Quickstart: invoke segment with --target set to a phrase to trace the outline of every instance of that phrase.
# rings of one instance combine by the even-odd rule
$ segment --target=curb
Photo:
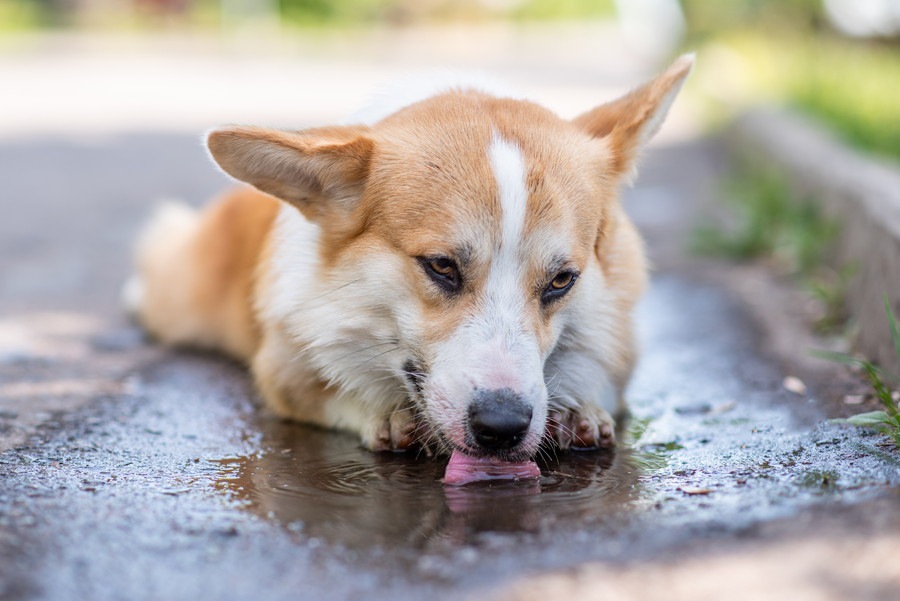
[[[888,295],[895,315],[900,314],[900,165],[871,157],[848,147],[814,121],[785,109],[756,109],[741,116],[725,131],[724,138],[733,155],[740,157],[749,154],[756,160],[773,165],[784,172],[791,184],[801,197],[820,202],[825,213],[838,221],[840,230],[832,262],[834,267],[851,264],[857,266],[847,293],[847,308],[858,328],[855,346],[861,353],[894,373],[900,372],[900,359],[895,355],[884,307],[884,294]]]

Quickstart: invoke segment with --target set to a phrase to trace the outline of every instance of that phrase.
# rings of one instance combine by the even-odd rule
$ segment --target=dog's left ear
[[[633,169],[637,153],[658,131],[692,67],[694,62],[694,54],[680,56],[665,72],[656,78],[618,99],[595,108],[575,118],[573,123],[593,136],[607,140],[612,156],[612,171],[618,175],[628,175]]]

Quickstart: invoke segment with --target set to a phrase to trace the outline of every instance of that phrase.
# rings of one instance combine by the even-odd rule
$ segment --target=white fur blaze
[[[488,370],[502,379],[503,371],[513,364],[520,363],[515,356],[521,352],[527,355],[535,341],[525,339],[524,328],[525,299],[522,288],[522,278],[519,253],[524,230],[528,198],[525,161],[520,150],[513,144],[495,135],[488,152],[500,199],[500,239],[494,255],[484,293],[485,297],[483,312],[479,320],[484,329],[483,340],[492,342],[494,349],[488,358]],[[505,387],[508,383],[498,382],[498,387]]]
[[[526,172],[524,159],[520,150],[513,144],[495,135],[488,150],[494,176],[497,183],[501,207],[502,222],[501,237],[501,245],[498,259],[515,262],[518,248],[524,228],[526,214],[528,195],[525,183]]]
[[[527,170],[523,154],[516,145],[495,135],[486,153],[495,180],[500,211],[487,279],[479,295],[477,309],[439,348],[432,368],[430,396],[427,409],[429,415],[456,447],[463,447],[468,410],[474,391],[511,390],[532,408],[533,415],[528,432],[520,447],[530,454],[535,451],[543,434],[546,418],[547,396],[543,376],[543,363],[537,339],[528,322],[528,303],[533,301],[524,281],[522,247],[529,196],[526,183]]]

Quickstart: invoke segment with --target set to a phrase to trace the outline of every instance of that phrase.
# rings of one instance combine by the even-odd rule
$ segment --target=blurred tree
[[[34,0],[39,8],[39,17],[42,24],[47,26],[56,27],[68,26],[72,24],[79,8],[80,4],[79,0]]]
[[[819,30],[824,22],[824,11],[821,0],[682,0],[689,32],[694,37],[707,37],[723,30],[773,26],[777,29],[789,29],[811,31]]]
[[[171,14],[183,14],[188,10],[189,0],[133,0],[137,9],[151,13],[162,15]]]
[[[403,4],[398,0],[280,0],[279,9],[284,20],[301,23],[350,22],[364,22],[376,20],[387,12],[395,5]]]
[[[451,19],[508,18],[521,20],[581,19],[609,16],[613,11],[613,0],[279,0],[282,17],[289,21],[304,23],[327,23],[384,21],[393,22],[408,22],[435,19]]]

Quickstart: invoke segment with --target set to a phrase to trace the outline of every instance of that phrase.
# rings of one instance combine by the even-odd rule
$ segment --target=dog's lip
[[[460,453],[471,458],[511,463],[518,463],[532,461],[537,452],[536,448],[532,453],[513,450],[500,453],[493,453],[477,447],[467,444],[461,445],[450,442],[449,446],[452,453]]]

